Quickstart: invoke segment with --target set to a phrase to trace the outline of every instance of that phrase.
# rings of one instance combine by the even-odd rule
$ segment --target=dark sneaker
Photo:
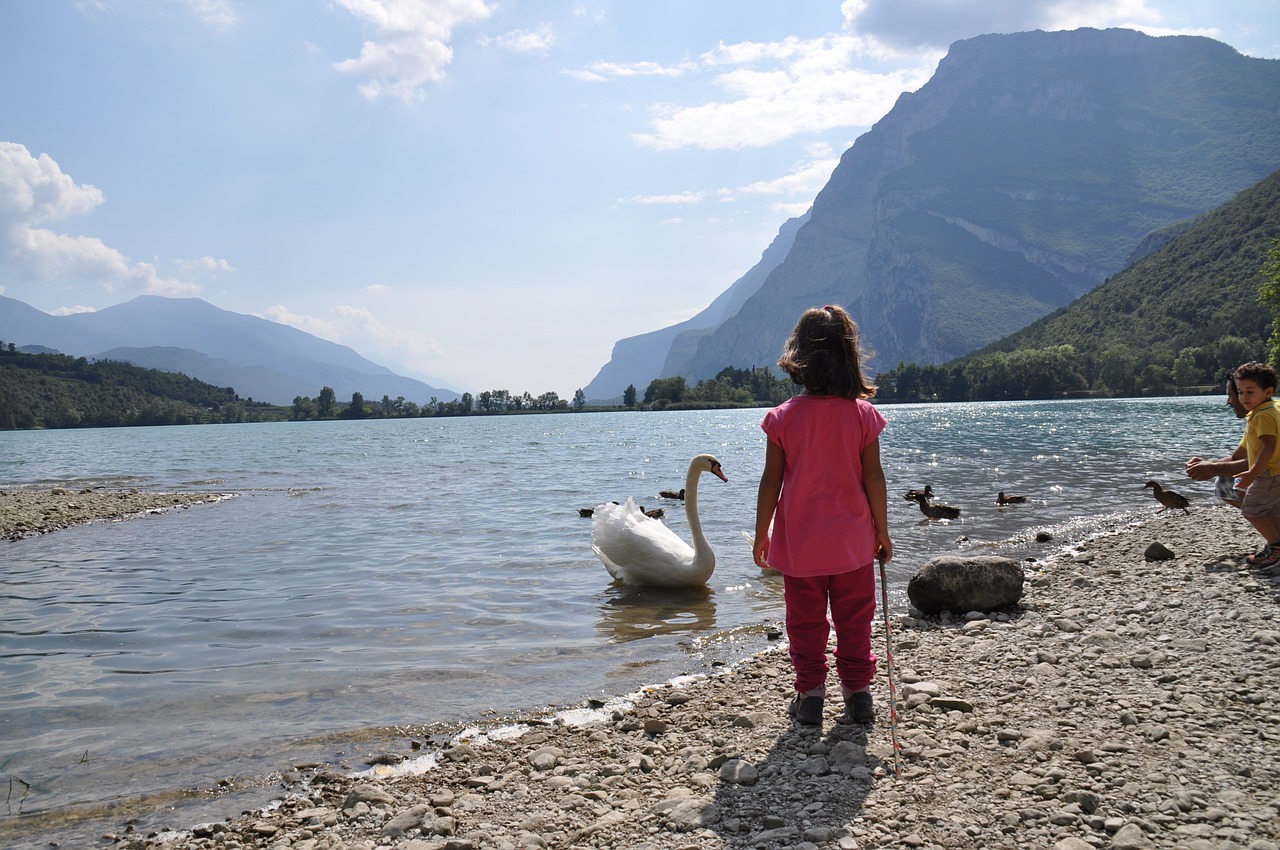
[[[1268,543],[1262,550],[1255,554],[1247,557],[1246,561],[1249,565],[1256,566],[1268,566],[1277,562],[1280,558],[1280,549]]]
[[[1254,556],[1250,556],[1247,560],[1251,566],[1264,567],[1268,567],[1280,563],[1280,548],[1269,543],[1263,550]]]
[[[797,694],[788,707],[788,714],[801,724],[815,726],[822,724],[824,698],[820,696],[805,696]]]
[[[846,721],[850,723],[869,725],[874,723],[875,717],[872,697],[869,691],[858,691],[844,698],[844,716]]]

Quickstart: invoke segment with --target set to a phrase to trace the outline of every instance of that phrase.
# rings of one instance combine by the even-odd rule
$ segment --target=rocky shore
[[[0,489],[0,540],[15,540],[95,521],[119,521],[134,517],[222,499],[224,495],[205,493],[167,493],[145,492],[136,489],[114,490],[103,488],[80,488],[53,487],[37,489]]]
[[[1214,506],[1185,515],[1165,514],[1049,560],[1026,563],[1027,590],[1019,606],[1004,613],[914,618],[894,611],[901,776],[896,776],[885,667],[875,687],[877,723],[869,728],[838,723],[838,700],[829,700],[822,728],[794,726],[785,715],[791,676],[784,651],[765,653],[720,675],[661,685],[601,710],[534,715],[468,729],[422,727],[385,746],[366,771],[295,765],[278,805],[224,822],[104,836],[104,845],[126,848],[278,848],[282,850],[505,850],[509,848],[611,848],[633,850],[693,850],[697,848],[1051,848],[1055,850],[1280,848],[1280,569],[1247,566],[1257,536],[1234,510]],[[1148,550],[1158,541],[1173,557],[1148,561]],[[403,772],[412,763],[435,765],[421,772]]]
[[[1236,511],[1219,507],[1161,516],[1048,560],[1026,563],[1027,587],[1020,605],[1003,613],[926,617],[893,612],[900,757],[895,761],[884,664],[876,688],[877,723],[871,728],[840,723],[838,700],[830,700],[822,729],[792,725],[785,713],[791,677],[785,651],[764,653],[719,675],[658,685],[610,704],[478,724],[415,728],[369,756],[374,767],[298,765],[284,776],[279,804],[226,821],[143,833],[123,825],[101,843],[130,850],[269,848],[292,850],[498,850],[502,848],[604,848],[652,850],[707,848],[1118,848],[1280,850],[1280,567],[1257,569],[1244,563],[1258,538]],[[53,489],[0,491],[0,537],[15,539],[91,521],[117,520],[219,499],[219,494]],[[884,647],[885,635],[877,621],[874,645]]]

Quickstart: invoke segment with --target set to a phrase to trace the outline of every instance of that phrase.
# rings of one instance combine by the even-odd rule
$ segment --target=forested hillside
[[[1070,305],[977,352],[938,366],[901,364],[878,377],[884,400],[1046,398],[1072,392],[1120,395],[1162,394],[1217,382],[1224,371],[1250,359],[1267,360],[1267,338],[1274,317],[1257,302],[1263,266],[1280,237],[1280,172],[1276,172],[1215,210],[1201,216],[1160,249],[1143,258]]]
[[[43,428],[95,427],[186,424],[257,421],[286,418],[284,409],[240,399],[231,388],[219,388],[179,374],[141,368],[114,361],[91,361],[60,354],[27,354],[9,348],[0,349],[0,430]]]

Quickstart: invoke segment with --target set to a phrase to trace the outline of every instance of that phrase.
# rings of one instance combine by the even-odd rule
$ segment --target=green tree
[[[291,418],[295,420],[305,420],[314,418],[316,414],[316,403],[309,397],[296,396],[293,401],[291,414]]]
[[[1262,282],[1259,288],[1258,301],[1272,313],[1271,333],[1268,339],[1269,361],[1273,367],[1280,366],[1280,239],[1273,239],[1267,257],[1261,269]]]
[[[365,400],[363,395],[357,391],[352,394],[351,402],[343,415],[347,418],[360,419],[366,417]]]
[[[682,401],[688,389],[686,380],[684,376],[673,376],[675,377],[653,379],[647,388],[644,397],[645,404],[650,404],[660,401],[671,403]]]
[[[332,387],[324,386],[321,390],[317,399],[317,415],[322,418],[333,417],[335,408],[335,392]]]
[[[1119,395],[1130,395],[1134,392],[1138,366],[1137,358],[1126,345],[1113,345],[1104,350],[1099,358],[1098,369],[1099,378],[1111,393]]]
[[[1177,388],[1195,386],[1210,380],[1206,366],[1208,359],[1208,354],[1202,347],[1187,347],[1180,350],[1174,358],[1172,373]]]
[[[572,407],[576,410],[582,410],[586,405],[586,400],[584,391],[582,388],[578,388],[575,392],[572,403]]]
[[[629,384],[624,391],[623,396],[623,403],[625,407],[632,408],[636,406],[637,396],[637,391],[634,384]]]
[[[1254,353],[1256,346],[1252,344],[1245,338],[1238,336],[1226,336],[1216,341],[1212,347],[1212,355],[1214,362],[1212,370],[1212,376],[1215,381],[1225,372],[1251,360],[1260,359],[1263,355]]]

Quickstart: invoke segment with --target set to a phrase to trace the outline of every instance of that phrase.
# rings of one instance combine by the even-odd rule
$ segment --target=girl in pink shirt
[[[768,438],[765,465],[758,491],[754,559],[761,568],[779,570],[784,576],[785,619],[797,692],[788,710],[801,724],[821,725],[827,678],[828,607],[836,632],[835,665],[848,722],[871,724],[875,718],[869,686],[874,677],[877,659],[871,648],[871,625],[875,610],[875,558],[892,559],[892,543],[888,532],[886,482],[880,458],[879,437],[886,419],[867,401],[876,390],[863,376],[858,327],[841,306],[807,309],[787,341],[778,364],[805,391],[768,412],[761,425]]]

